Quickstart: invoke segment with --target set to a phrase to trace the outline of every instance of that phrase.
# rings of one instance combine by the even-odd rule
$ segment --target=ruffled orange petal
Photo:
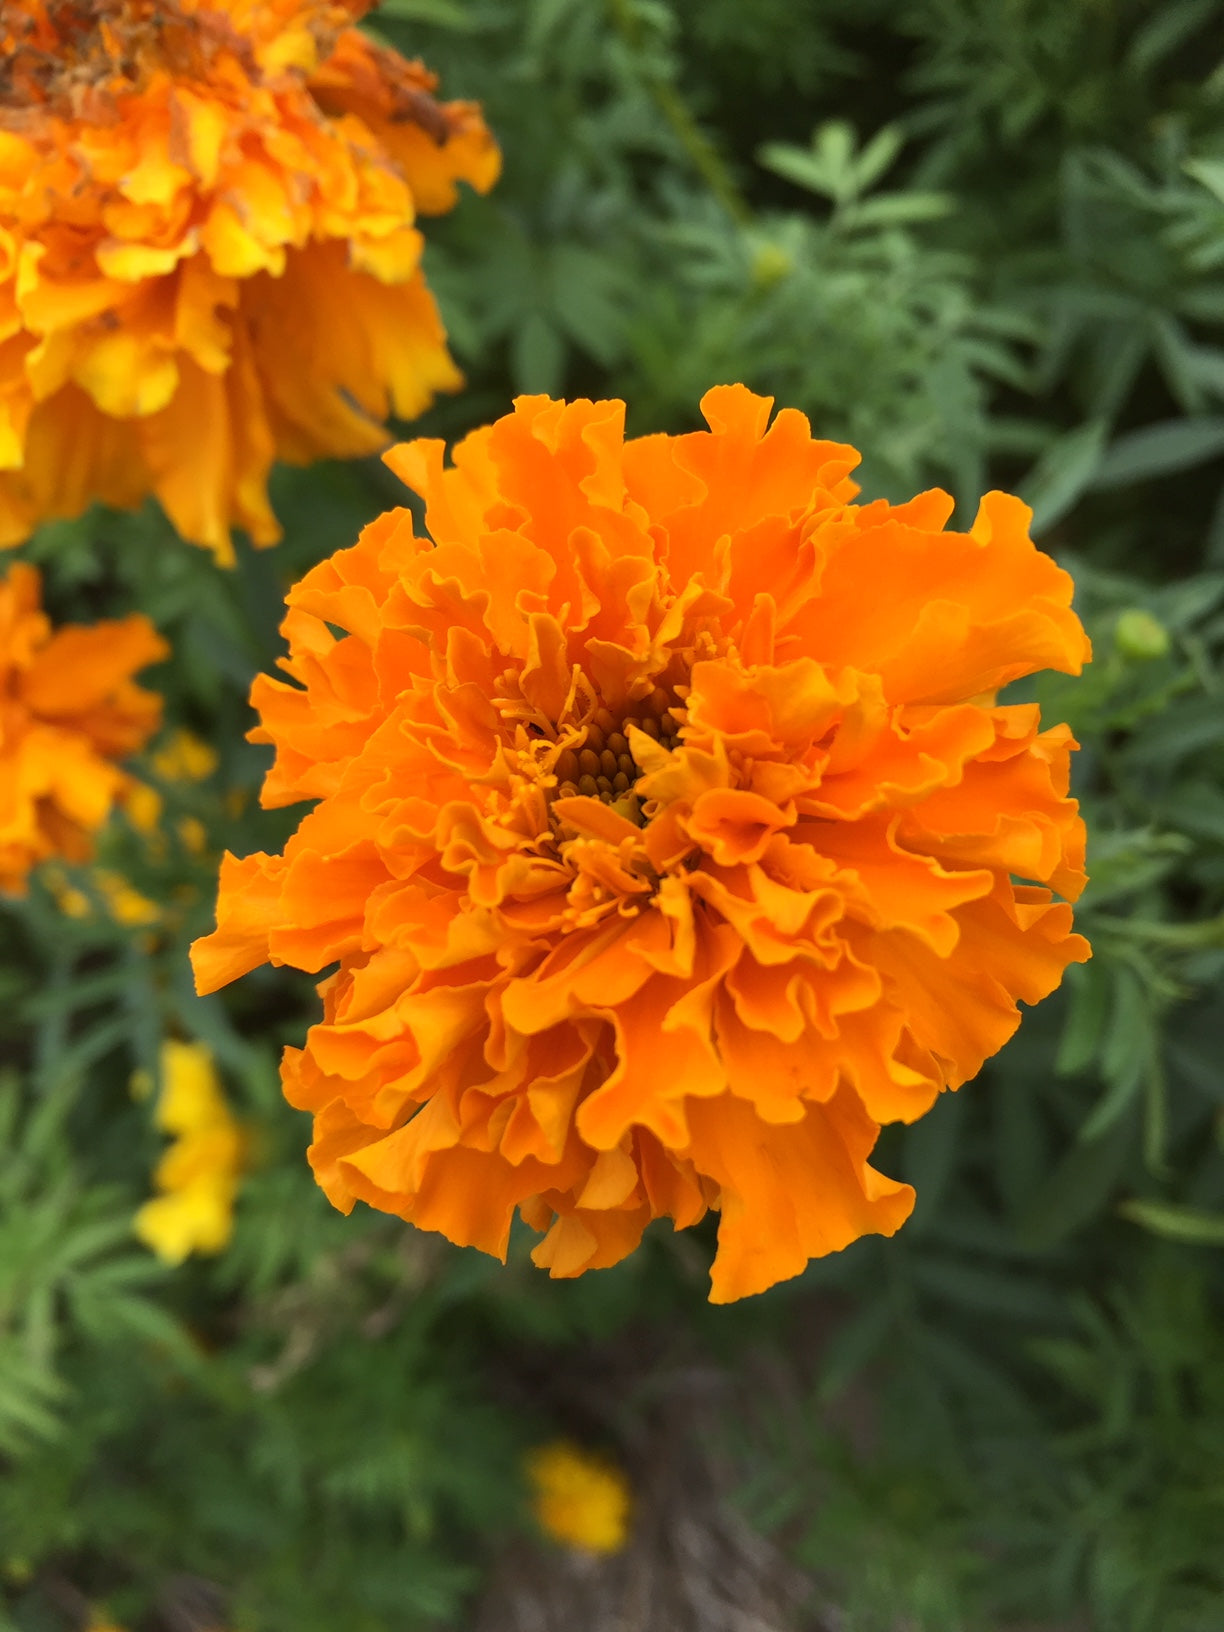
[[[39,606],[40,580],[35,568],[18,562],[0,582],[0,891],[21,891],[32,867],[55,854],[77,862],[90,856],[92,838],[131,783],[115,761],[142,746],[160,722],[160,698],[134,685],[133,673],[165,655],[167,648],[143,614],[86,627],[68,626],[55,631]]]
[[[808,1105],[800,1122],[777,1127],[759,1122],[749,1101],[730,1096],[690,1107],[691,1156],[695,1166],[719,1184],[719,1251],[713,1267],[711,1302],[732,1302],[801,1273],[810,1259],[838,1251],[863,1234],[893,1234],[910,1214],[915,1200],[913,1188],[880,1175],[866,1162],[879,1132],[852,1091],[842,1090],[827,1102]]]

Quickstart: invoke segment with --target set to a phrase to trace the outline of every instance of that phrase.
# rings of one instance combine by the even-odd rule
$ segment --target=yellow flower
[[[358,456],[386,445],[385,419],[418,416],[437,393],[462,385],[420,265],[424,242],[415,218],[451,209],[459,178],[485,191],[498,175],[499,153],[474,104],[434,100],[435,77],[353,27],[369,0],[6,0],[0,7],[0,545],[18,543],[44,518],[76,516],[94,500],[132,508],[154,493],[179,533],[231,561],[231,527],[241,527],[261,546],[281,536],[266,493],[272,461]]]
[[[124,801],[124,810],[131,825],[139,832],[147,836],[156,835],[162,817],[163,803],[161,795],[148,784],[133,779],[129,785]]]
[[[121,875],[112,871],[99,869],[94,872],[93,879],[106,904],[110,916],[118,923],[128,926],[148,925],[157,922],[162,914],[157,904],[139,892]]]
[[[119,872],[95,867],[89,874],[89,882],[102,900],[109,916],[117,923],[130,927],[150,925],[161,920],[161,910],[156,903],[139,892]],[[86,892],[67,882],[57,868],[48,872],[46,881],[55,897],[58,907],[68,917],[83,919],[93,916],[95,903]]]
[[[216,770],[218,756],[214,748],[195,734],[185,729],[177,729],[151,757],[151,764],[158,777],[167,782],[184,781],[197,782],[205,780]]]
[[[175,1138],[154,1172],[155,1185],[163,1193],[147,1202],[137,1213],[134,1224],[137,1236],[167,1264],[180,1264],[191,1252],[217,1253],[226,1246],[232,1233],[232,1215],[245,1149],[245,1136],[229,1110],[209,1051],[204,1044],[166,1040],[161,1051],[162,1091],[156,1114],[157,1126]]]
[[[169,736],[158,750],[149,756],[149,762],[157,777],[164,783],[199,783],[211,776],[218,764],[218,754],[208,743],[188,730],[178,729]],[[162,826],[165,804],[161,793],[149,784],[132,779],[124,798],[124,809],[131,826],[144,837],[146,852],[158,860],[166,855],[166,839]],[[183,848],[193,855],[202,855],[208,849],[208,834],[204,823],[197,816],[185,815],[173,824]]]
[[[193,855],[202,855],[208,848],[208,834],[204,823],[194,816],[185,816],[176,824],[180,841],[185,849]]]
[[[43,872],[43,881],[51,892],[61,913],[70,918],[81,919],[89,917],[94,909],[88,894],[68,882],[61,869],[48,867]]]
[[[618,1469],[568,1441],[558,1441],[537,1449],[527,1460],[527,1473],[533,1492],[533,1511],[540,1526],[553,1540],[570,1547],[596,1554],[612,1554],[622,1549],[627,1538],[632,1501],[627,1480]]]

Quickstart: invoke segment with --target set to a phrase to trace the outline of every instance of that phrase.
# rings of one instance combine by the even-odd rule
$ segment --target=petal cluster
[[[385,457],[426,502],[427,539],[404,509],[384,515],[289,593],[287,680],[256,681],[257,740],[276,745],[264,803],[316,802],[280,854],[224,859],[216,932],[194,948],[198,985],[210,991],[264,961],[322,972],[324,1017],[283,1063],[286,1095],[316,1117],[311,1160],[324,1191],[346,1211],[358,1198],[462,1242],[504,1255],[514,1209],[545,1235],[535,1259],[562,1277],[623,1259],[658,1215],[683,1227],[721,1211],[712,1295],[720,1302],[761,1290],[867,1232],[893,1233],[912,1209],[913,1192],[868,1165],[881,1122],[913,1119],[973,1075],[1088,946],[1072,932],[1069,904],[1083,884],[1083,827],[1068,792],[1070,731],[1042,728],[1036,706],[996,703],[998,688],[1044,667],[1076,673],[1089,654],[1067,574],[1032,545],[1022,502],[991,492],[967,533],[947,530],[952,500],[934,491],[901,505],[854,503],[854,449],[812,439],[806,418],[732,385],[703,399],[709,431],[624,440],[622,403],[520,398],[512,414],[464,439],[447,468],[441,443],[418,440]]]
[[[474,105],[434,100],[434,75],[368,39],[353,24],[364,0],[10,0],[0,8],[0,545],[18,542],[43,518],[76,515],[95,499],[130,507],[155,492],[180,534],[229,558],[233,525],[264,545],[280,536],[265,488],[272,461],[357,456],[386,445],[385,418],[417,416],[436,393],[461,384],[420,265],[423,244],[415,216],[450,209],[460,178],[483,190],[495,180],[500,156]]]
[[[165,1262],[174,1266],[194,1252],[210,1254],[222,1251],[232,1236],[234,1206],[246,1147],[245,1135],[230,1112],[209,1050],[202,1044],[170,1040],[163,1043],[160,1061],[162,1088],[156,1115],[157,1126],[173,1138],[153,1176],[159,1194],[143,1204],[133,1224],[138,1237]]]
[[[40,578],[35,568],[19,562],[0,583],[0,891],[20,891],[31,868],[52,855],[79,862],[92,854],[91,835],[103,825],[115,803],[133,784],[116,762],[141,747],[160,722],[160,698],[134,685],[132,676],[141,668],[166,656],[168,649],[147,618],[139,614],[90,626],[66,626],[54,631],[40,604]]]

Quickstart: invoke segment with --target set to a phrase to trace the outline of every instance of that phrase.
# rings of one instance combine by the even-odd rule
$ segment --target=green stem
[[[676,86],[668,80],[643,65],[640,69],[643,81],[660,113],[693,166],[733,220],[742,226],[751,221],[752,212],[716,149],[701,130]],[[641,28],[631,0],[609,0],[609,11],[614,27],[631,53],[637,56],[641,42]]]
[[[1167,1133],[1166,1083],[1159,1041],[1153,1043],[1152,1056],[1145,1076],[1144,1091],[1144,1127],[1143,1142],[1145,1166],[1157,1177],[1168,1177],[1170,1172],[1165,1156]]]

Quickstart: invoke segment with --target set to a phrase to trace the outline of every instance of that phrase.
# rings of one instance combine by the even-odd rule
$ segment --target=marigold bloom
[[[0,545],[20,541],[41,519],[77,515],[95,499],[128,508],[155,492],[179,533],[229,559],[233,524],[264,545],[280,536],[265,490],[272,461],[357,456],[386,445],[384,419],[419,415],[436,392],[460,386],[436,307],[420,270],[422,239],[413,218],[450,209],[459,178],[485,190],[496,178],[500,156],[474,105],[434,101],[435,77],[352,27],[366,0],[4,0],[0,5]]]
[[[853,448],[812,440],[805,421],[736,385],[706,394],[707,432],[623,441],[623,404],[518,399],[513,414],[463,440],[445,469],[441,443],[418,440],[385,457],[426,500],[430,543],[398,509],[307,575],[289,595],[287,683],[256,680],[257,739],[277,746],[264,803],[319,800],[280,854],[223,860],[216,932],[193,949],[199,989],[211,991],[264,960],[314,971],[339,963],[322,985],[325,1018],[283,1062],[287,1097],[316,1115],[312,1163],[325,1192],[346,1211],[357,1199],[501,1255],[515,1208],[546,1235],[535,1260],[565,1277],[624,1258],[656,1215],[683,1227],[722,1210],[712,1296],[720,1302],[763,1289],[866,1232],[893,1233],[912,1209],[912,1191],[867,1165],[882,1120],[912,1120],[975,1073],[1072,962],[1088,955],[1064,901],[1082,888],[1083,827],[1067,791],[1071,737],[1065,725],[1042,731],[1035,705],[996,706],[996,689],[1044,666],[1076,673],[1089,653],[1066,573],[1032,546],[1021,501],[991,492],[968,534],[944,530],[953,501],[933,491],[902,505],[853,503]]]
[[[626,1543],[632,1502],[627,1481],[617,1468],[564,1440],[538,1448],[527,1460],[527,1472],[533,1495],[532,1508],[537,1521],[547,1535],[564,1545],[597,1555],[619,1552]]]
[[[167,1264],[178,1265],[192,1252],[214,1254],[225,1248],[232,1234],[234,1204],[247,1141],[232,1117],[208,1050],[203,1044],[166,1040],[161,1051],[162,1090],[156,1113],[157,1125],[174,1139],[158,1166],[153,1179],[161,1194],[142,1205],[133,1223],[137,1236]]]
[[[33,567],[19,562],[0,583],[0,891],[21,891],[31,867],[53,855],[80,862],[92,853],[91,837],[132,782],[114,761],[138,749],[158,726],[161,699],[131,682],[133,673],[165,656],[168,649],[147,618],[139,614],[90,626],[66,626],[54,632],[40,605],[40,576]]]

